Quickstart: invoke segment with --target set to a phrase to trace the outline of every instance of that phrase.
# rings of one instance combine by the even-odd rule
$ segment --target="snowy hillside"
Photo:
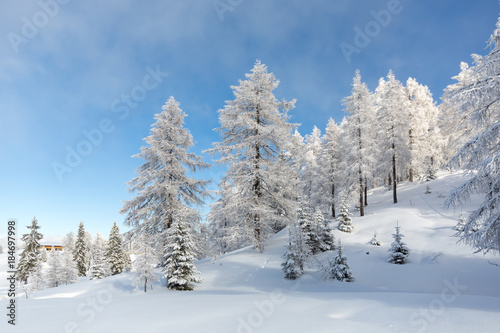
[[[0,327],[0,332],[250,332],[497,332],[500,309],[500,267],[492,265],[487,261],[500,262],[500,256],[475,254],[470,247],[456,243],[455,227],[460,211],[444,210],[442,205],[449,191],[463,181],[463,175],[440,173],[438,179],[424,184],[404,182],[399,189],[399,204],[391,204],[392,193],[380,188],[370,193],[365,218],[353,217],[354,231],[351,235],[335,230],[335,239],[341,238],[348,261],[356,281],[351,283],[323,280],[320,266],[336,254],[331,252],[320,255],[301,278],[295,281],[284,280],[280,267],[287,239],[286,231],[282,231],[266,243],[264,253],[258,253],[248,247],[212,260],[208,259],[197,262],[197,266],[205,281],[192,292],[169,291],[165,288],[163,280],[147,293],[132,287],[133,272],[94,281],[82,281],[76,284],[46,290],[33,294],[27,299],[22,295],[18,298],[17,327],[7,325],[4,313]],[[397,220],[411,252],[407,265],[395,265],[385,262]],[[0,306],[6,314],[6,254],[0,254]],[[375,230],[382,245],[378,247],[369,244]],[[425,194],[428,184],[432,193]],[[469,208],[475,207],[474,197]]]

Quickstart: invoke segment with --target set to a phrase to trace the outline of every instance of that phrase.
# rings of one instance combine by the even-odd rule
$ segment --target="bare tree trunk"
[[[262,194],[261,191],[261,184],[259,172],[260,170],[260,162],[261,156],[260,151],[260,147],[257,143],[255,146],[255,159],[254,163],[255,173],[255,177],[253,189],[256,197],[257,204],[260,204],[260,198]],[[263,252],[263,245],[261,239],[261,229],[260,216],[257,212],[254,216],[254,233],[256,248],[259,252]],[[256,108],[256,118],[257,128],[260,124],[260,114],[259,105]],[[258,127],[256,130],[256,136],[260,135],[259,134]]]
[[[331,207],[332,217],[334,218],[336,217],[335,206],[335,185],[332,184],[332,191],[331,189],[332,199]]]
[[[364,210],[363,193],[364,193],[363,188],[363,181],[361,169],[359,169],[359,174],[358,172],[359,178],[359,193],[360,215],[361,217],[364,216]]]
[[[365,178],[364,194],[364,205],[366,206],[368,205],[367,200],[367,187],[368,189],[367,179]]]
[[[392,174],[393,182],[393,202],[395,203],[399,202],[397,200],[397,194],[396,190],[397,186],[397,183],[396,178],[397,180],[396,173],[396,157],[395,153],[393,153],[392,160],[392,170],[393,176]],[[394,148],[394,143],[393,145],[393,150]]]

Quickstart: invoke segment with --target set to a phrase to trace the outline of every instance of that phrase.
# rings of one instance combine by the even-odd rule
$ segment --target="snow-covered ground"
[[[254,332],[477,332],[498,332],[500,308],[500,267],[492,265],[487,261],[500,262],[500,256],[475,254],[469,246],[457,244],[454,230],[460,211],[444,210],[442,206],[449,190],[463,182],[463,175],[440,173],[439,179],[424,184],[404,183],[399,189],[399,204],[392,204],[392,193],[378,188],[369,195],[367,217],[353,217],[354,231],[351,235],[335,231],[336,240],[340,238],[356,281],[352,283],[323,280],[320,266],[329,258],[333,258],[335,252],[322,254],[298,281],[283,280],[280,265],[287,238],[286,232],[281,232],[267,242],[265,253],[258,253],[248,247],[215,259],[206,259],[196,263],[205,281],[193,292],[168,291],[163,280],[146,293],[132,286],[133,272],[94,281],[85,280],[75,284],[46,290],[33,294],[27,300],[22,294],[17,300],[17,319],[15,328],[7,324],[7,299],[6,254],[0,254],[0,302],[1,313],[0,332]],[[411,252],[407,265],[396,265],[385,262],[397,220]],[[375,230],[383,246],[377,247],[369,244]],[[426,185],[430,185],[432,194],[425,194]],[[474,199],[465,210],[476,206]]]

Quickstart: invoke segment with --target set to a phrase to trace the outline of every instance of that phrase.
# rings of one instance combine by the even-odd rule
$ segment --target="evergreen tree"
[[[105,257],[105,250],[106,242],[103,238],[101,234],[97,232],[95,240],[92,246],[92,258],[90,270],[91,274],[91,279],[101,279],[107,276],[109,271],[109,267]]]
[[[339,222],[338,227],[339,230],[344,232],[351,233],[353,230],[352,220],[350,216],[353,214],[349,213],[348,206],[345,198],[344,196],[340,210],[341,210],[338,219]]]
[[[241,81],[239,86],[233,86],[235,100],[227,101],[224,109],[219,110],[219,120],[221,127],[217,129],[222,138],[222,142],[215,143],[213,148],[208,152],[220,155],[219,162],[228,166],[227,179],[234,189],[234,198],[228,202],[227,209],[238,217],[233,222],[240,224],[241,228],[245,230],[248,238],[253,240],[255,248],[262,252],[264,248],[264,241],[274,232],[273,224],[286,225],[294,216],[296,199],[282,193],[284,189],[288,191],[293,176],[281,172],[282,166],[278,157],[285,151],[291,140],[291,133],[296,125],[287,123],[288,117],[287,112],[294,106],[294,102],[278,102],[273,94],[273,90],[277,87],[279,82],[275,79],[274,75],[267,72],[266,66],[257,61],[250,74],[246,74],[247,80]]]
[[[389,254],[388,262],[396,264],[405,264],[410,251],[407,247],[405,243],[401,240],[404,235],[400,233],[400,225],[396,225],[396,234],[393,234],[394,241],[391,245],[391,248],[387,251],[391,253]]]
[[[135,273],[134,282],[136,287],[144,287],[144,292],[147,292],[147,286],[149,283],[151,290],[153,282],[159,281],[159,277],[154,273],[154,269],[158,262],[158,257],[155,253],[153,246],[153,243],[147,236],[143,235],[138,237],[136,241],[137,248],[136,249],[137,256],[136,257],[132,264],[132,269]]]
[[[60,273],[61,281],[60,279],[61,284],[72,284],[78,282],[78,270],[76,264],[73,259],[71,252],[64,251],[59,255],[61,258],[61,269]]]
[[[46,285],[45,281],[45,277],[43,271],[43,260],[39,259],[32,273],[29,278],[30,284],[30,291],[33,292],[39,291],[44,289]]]
[[[304,161],[301,172],[302,179],[301,180],[301,193],[303,198],[308,202],[310,207],[316,207],[322,204],[322,196],[323,194],[322,187],[325,182],[325,175],[322,168],[320,166],[320,161],[322,150],[322,141],[321,132],[315,125],[312,132],[310,135],[306,135],[305,140],[305,151],[303,157]]]
[[[111,275],[114,275],[122,273],[125,267],[124,256],[122,245],[122,237],[120,233],[119,228],[115,221],[112,227],[107,244],[106,252],[105,256],[108,263]]]
[[[3,248],[0,243],[0,254],[3,253]]]
[[[62,242],[62,244],[64,251],[73,254],[75,250],[75,238],[73,232],[69,232],[64,238]]]
[[[342,250],[342,245],[339,239],[338,249],[338,253],[334,260],[330,262],[330,266],[326,276],[327,279],[335,279],[339,281],[352,282],[354,281],[354,277],[353,277],[348,264],[347,263],[347,257],[343,255]]]
[[[483,201],[477,209],[469,214],[461,235],[461,240],[470,245],[478,251],[500,253],[500,107],[500,48],[500,17],[494,31],[489,40],[489,45],[493,48],[487,56],[473,55],[474,65],[468,70],[470,75],[463,85],[447,92],[444,97],[457,109],[461,121],[466,129],[463,133],[464,144],[450,162],[451,166],[461,166],[466,169],[471,177],[463,184],[451,193],[446,202],[446,206],[462,204],[467,201],[473,193],[483,194]]]
[[[377,152],[375,142],[376,133],[374,124],[375,118],[374,102],[372,96],[365,83],[361,83],[361,77],[359,71],[356,71],[352,86],[352,94],[344,99],[345,110],[349,115],[344,133],[342,137],[344,150],[342,154],[342,166],[345,185],[345,189],[356,188],[359,195],[360,216],[364,216],[364,207],[367,203],[366,193],[365,189],[368,181],[373,177],[373,171],[376,161]]]
[[[374,235],[371,241],[370,242],[371,245],[380,246],[381,244],[382,243],[378,240],[377,240],[376,236],[377,238],[377,234],[375,230]]]
[[[303,274],[304,256],[300,251],[300,247],[297,243],[297,236],[290,227],[288,231],[289,237],[289,241],[287,246],[287,250],[283,256],[284,260],[281,264],[282,270],[286,279],[295,280]]]
[[[148,137],[144,139],[149,146],[141,148],[141,152],[134,156],[147,161],[137,169],[138,176],[128,183],[130,192],[138,192],[136,197],[124,203],[121,213],[126,214],[125,225],[133,227],[133,233],[137,235],[143,234],[156,235],[161,234],[176,222],[174,216],[193,225],[200,221],[200,213],[191,206],[204,204],[204,199],[208,196],[205,186],[210,182],[188,177],[188,171],[192,172],[210,167],[202,158],[188,151],[193,145],[193,139],[188,129],[183,127],[184,119],[186,115],[179,107],[179,103],[171,96],[160,113],[155,115],[156,122],[153,126]]]
[[[311,254],[316,254],[321,251],[321,241],[319,237],[319,227],[316,223],[316,219],[311,218],[313,217],[308,213],[309,208],[304,205],[302,213],[299,217],[299,221],[301,229],[301,231],[304,236],[305,243],[307,247]]]
[[[16,277],[18,281],[22,281],[27,285],[28,278],[33,272],[39,260],[40,256],[40,245],[39,241],[43,238],[43,234],[42,234],[37,230],[41,228],[40,227],[36,218],[37,217],[33,218],[31,226],[26,227],[31,231],[28,233],[23,235],[21,239],[26,244],[20,256],[19,262],[18,264]]]
[[[49,256],[48,263],[48,268],[46,273],[46,277],[47,285],[50,288],[57,287],[63,284],[62,267],[62,263],[60,253],[52,249]]]
[[[193,290],[193,283],[201,283],[202,279],[198,276],[199,274],[194,264],[195,261],[191,228],[189,224],[179,219],[168,231],[167,246],[164,255],[164,276],[166,280],[166,284],[169,289],[178,290]]]
[[[315,223],[319,230],[318,234],[319,238],[319,243],[320,243],[319,247],[322,252],[327,251],[335,249],[335,239],[331,228],[328,222],[324,217],[323,214],[319,208],[316,208],[314,216]]]
[[[83,222],[80,222],[76,240],[75,242],[75,246],[73,254],[73,259],[76,264],[78,272],[78,276],[82,277],[86,276],[87,270],[88,269],[87,264],[87,253],[90,244],[87,244],[86,241],[84,226]]]
[[[455,227],[455,231],[456,230],[460,232],[463,231],[465,226],[466,220],[463,216],[464,215],[460,214],[458,221]]]

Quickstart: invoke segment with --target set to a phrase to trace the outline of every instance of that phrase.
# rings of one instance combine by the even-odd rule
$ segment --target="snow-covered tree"
[[[38,260],[36,266],[35,266],[33,271],[29,278],[30,288],[30,292],[34,292],[42,290],[46,287],[45,277],[43,271],[43,262],[40,258],[40,260]]]
[[[340,158],[340,152],[339,139],[341,135],[341,130],[332,118],[330,118],[327,125],[325,133],[323,137],[323,146],[322,153],[320,157],[320,164],[324,174],[326,175],[324,182],[324,187],[326,190],[323,196],[320,196],[323,200],[321,207],[328,207],[328,211],[331,215],[332,219],[336,217],[336,204],[339,190],[340,176],[339,168]],[[324,213],[327,213],[326,208]]]
[[[71,252],[64,251],[60,254],[61,260],[61,269],[60,273],[61,281],[60,279],[61,284],[72,284],[78,282],[78,270],[75,261],[73,260]]]
[[[294,280],[300,277],[303,273],[303,268],[305,263],[306,257],[301,251],[302,246],[298,243],[301,242],[300,236],[300,232],[295,224],[290,224],[288,231],[288,235],[289,239],[287,246],[287,250],[283,256],[283,260],[281,264],[282,270],[286,279]]]
[[[311,208],[316,207],[322,204],[322,198],[323,192],[321,189],[325,181],[323,170],[319,165],[322,151],[322,141],[321,132],[315,125],[311,133],[305,137],[305,149],[303,157],[304,161],[301,172],[302,179],[301,180],[301,194],[302,198],[308,201]]]
[[[461,214],[460,214],[459,218],[455,227],[455,230],[462,232],[464,229],[466,222],[466,221],[465,217]]]
[[[391,245],[391,248],[387,251],[391,253],[388,258],[388,262],[396,264],[405,264],[410,251],[406,245],[402,240],[403,234],[400,233],[400,229],[401,227],[397,224],[396,228],[396,232],[397,233],[393,234],[394,241]]]
[[[1,244],[0,245],[0,254],[3,253],[3,248]]]
[[[49,256],[48,262],[48,268],[46,272],[46,276],[45,279],[49,288],[57,287],[63,284],[62,279],[63,281],[62,270],[62,265],[61,256],[59,252],[52,249]]]
[[[139,236],[135,243],[137,247],[136,247],[135,251],[137,255],[135,259],[132,264],[132,269],[135,273],[134,282],[136,287],[144,287],[144,292],[147,292],[147,286],[149,283],[151,290],[153,282],[160,280],[158,276],[154,273],[154,269],[158,262],[158,256],[155,252],[153,243],[150,237],[143,235]]]
[[[31,231],[28,233],[23,235],[21,239],[25,244],[24,248],[20,256],[19,261],[17,268],[17,272],[16,277],[18,281],[22,281],[26,284],[28,281],[28,277],[32,274],[34,269],[38,262],[40,257],[40,245],[39,241],[43,238],[43,234],[41,234],[37,229],[41,229],[35,216],[32,221],[31,225],[26,227]]]
[[[339,281],[351,282],[355,281],[349,266],[347,263],[347,258],[342,252],[342,247],[341,242],[339,239],[338,249],[338,253],[332,262],[331,260],[330,263],[326,276],[327,279],[335,279]]]
[[[242,80],[238,86],[232,86],[235,96],[235,100],[227,101],[225,107],[219,111],[219,118],[220,126],[217,130],[223,141],[214,144],[214,148],[208,151],[213,154],[220,154],[219,162],[228,166],[227,179],[234,189],[233,199],[227,203],[232,206],[226,208],[238,216],[234,223],[239,223],[246,232],[248,238],[252,239],[256,249],[260,251],[264,250],[264,241],[274,232],[273,225],[277,224],[286,225],[293,216],[295,210],[296,200],[282,193],[283,189],[288,189],[293,175],[281,174],[281,164],[279,158],[291,140],[291,134],[296,125],[288,123],[287,111],[294,106],[294,102],[277,101],[273,93],[279,83],[272,73],[268,73],[266,66],[257,61],[250,74],[246,74],[246,80]]]
[[[167,246],[164,253],[164,276],[166,280],[166,284],[169,289],[178,290],[193,290],[193,284],[203,282],[194,264],[195,258],[194,253],[191,227],[188,223],[184,222],[179,218],[167,232],[168,236]]]
[[[209,181],[195,179],[188,176],[188,171],[193,172],[210,167],[207,163],[203,162],[203,158],[188,151],[194,144],[192,136],[188,130],[183,125],[186,114],[180,109],[179,103],[171,96],[162,108],[162,112],[155,115],[156,123],[152,125],[150,135],[144,139],[149,146],[141,147],[141,152],[133,156],[144,159],[145,163],[136,170],[138,176],[128,183],[130,192],[137,192],[136,197],[124,203],[120,213],[126,214],[125,225],[133,227],[133,234],[147,234],[154,235],[161,234],[175,223],[175,217],[195,225],[200,219],[200,214],[193,206],[202,205],[208,194],[205,188]]]
[[[352,218],[349,216],[353,215],[349,212],[347,203],[345,197],[344,198],[341,205],[340,212],[338,219],[339,222],[338,227],[339,230],[347,233],[351,233],[353,231]]]
[[[489,45],[493,48],[487,56],[473,55],[474,65],[470,68],[471,76],[468,83],[461,87],[447,92],[444,97],[456,107],[464,122],[466,122],[470,130],[465,132],[465,143],[451,161],[451,165],[460,165],[467,170],[470,177],[467,181],[450,194],[446,202],[447,206],[460,204],[468,200],[472,193],[478,193],[483,195],[483,201],[478,208],[469,215],[461,234],[463,241],[479,251],[500,253],[500,108],[500,51],[500,17],[494,31],[489,40]]]
[[[349,114],[344,132],[342,138],[343,145],[342,160],[343,177],[346,189],[357,188],[359,200],[360,216],[364,216],[364,207],[367,203],[366,192],[367,181],[372,179],[377,155],[375,140],[376,135],[375,118],[375,107],[371,92],[367,88],[366,84],[361,82],[361,75],[357,69],[352,86],[352,94],[344,99],[345,111]]]
[[[387,80],[381,78],[375,93],[375,97],[377,110],[377,124],[379,125],[378,138],[381,154],[379,160],[379,173],[381,176],[388,175],[388,183],[392,185],[393,195],[393,202],[397,204],[397,180],[405,174],[409,167],[408,163],[410,159],[409,138],[409,116],[408,112],[410,105],[410,101],[402,84],[395,77],[391,70],[387,76]]]
[[[83,222],[80,222],[73,253],[73,259],[76,264],[78,272],[78,276],[84,277],[86,275],[88,267],[87,263],[88,261],[88,251],[91,245],[86,243],[86,236]]]
[[[374,235],[371,241],[370,242],[371,245],[380,246],[381,244],[381,243],[377,238],[377,233],[375,230]]]
[[[102,236],[98,231],[97,233],[94,242],[92,245],[92,257],[90,269],[91,279],[101,279],[107,276],[109,272],[109,266],[106,260],[105,251],[106,253],[106,242]]]
[[[302,205],[302,210],[299,216],[299,223],[304,239],[306,245],[311,254],[316,254],[321,251],[321,241],[319,237],[319,227],[316,223],[316,219],[314,219],[309,212],[309,207],[303,204]]]
[[[318,228],[319,246],[320,251],[326,251],[333,250],[335,246],[335,239],[331,228],[329,223],[325,219],[323,214],[319,208],[316,208],[314,215],[314,220],[317,227]]]
[[[107,244],[105,256],[108,263],[111,275],[114,275],[122,273],[125,267],[124,256],[122,245],[123,240],[116,222],[114,222],[113,226],[112,226]]]
[[[75,243],[76,241],[73,232],[70,232],[63,238],[62,245],[65,252],[74,253],[75,247]]]

